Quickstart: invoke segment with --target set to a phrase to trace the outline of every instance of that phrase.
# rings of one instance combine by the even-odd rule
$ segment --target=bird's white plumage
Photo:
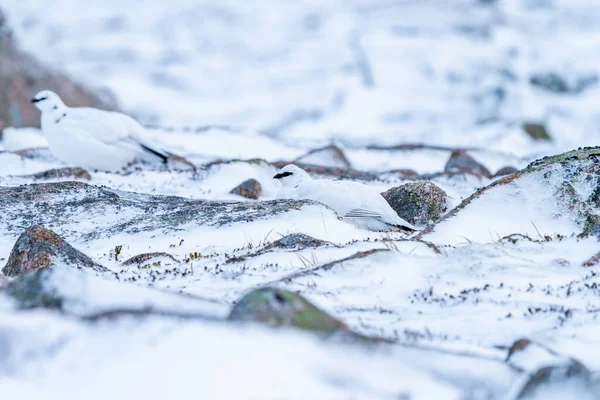
[[[35,96],[33,101],[42,112],[41,123],[42,129],[47,139],[50,150],[54,156],[66,163],[89,168],[108,171],[119,170],[136,161],[157,161],[166,159],[167,154],[160,150],[152,149],[145,138],[146,132],[144,128],[132,118],[121,113],[105,111],[93,108],[79,107],[69,107],[64,104],[58,95],[50,91],[42,91]]]
[[[279,198],[308,199],[320,202],[331,208],[343,219],[365,229],[381,231],[389,230],[395,227],[403,227],[414,230],[418,229],[397,215],[385,199],[374,189],[361,183],[349,181],[334,181],[322,179],[314,180],[304,171],[295,165],[288,165],[281,169],[274,178],[280,180],[282,187],[278,195]]]

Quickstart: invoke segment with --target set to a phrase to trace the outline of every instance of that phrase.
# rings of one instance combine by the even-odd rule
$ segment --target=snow
[[[547,353],[524,352],[515,359],[521,372],[506,362],[507,348],[525,336],[562,356],[580,360],[597,377],[600,366],[598,307],[600,268],[581,265],[599,251],[596,237],[577,238],[582,229],[580,218],[555,195],[562,178],[547,181],[531,174],[488,190],[424,237],[441,251],[403,234],[367,232],[339,220],[332,210],[312,204],[272,217],[220,226],[190,224],[168,229],[87,237],[90,232],[117,224],[124,215],[112,208],[80,218],[68,215],[52,228],[68,242],[114,272],[103,276],[63,270],[53,281],[71,300],[68,316],[47,310],[14,311],[13,303],[0,296],[0,394],[7,398],[104,398],[158,398],[171,397],[291,399],[508,398],[544,360],[554,362]],[[80,2],[72,0],[4,0],[2,6],[22,48],[90,86],[106,86],[115,93],[124,110],[149,127],[149,140],[199,165],[213,163],[197,172],[142,169],[124,173],[91,172],[91,183],[133,198],[141,193],[211,200],[249,201],[229,192],[250,177],[262,184],[261,201],[274,199],[279,188],[271,162],[297,160],[315,148],[334,144],[343,150],[353,168],[377,174],[381,179],[363,182],[382,191],[406,182],[389,172],[402,168],[429,175],[442,171],[453,149],[463,148],[493,173],[506,165],[522,169],[536,158],[598,143],[600,83],[576,93],[555,93],[530,84],[531,74],[558,73],[571,85],[582,77],[599,75],[600,6],[592,0],[507,1],[486,5],[474,0],[402,2],[342,1],[261,2],[174,0]],[[330,342],[293,329],[280,330],[223,321],[233,303],[250,290],[267,284],[296,291],[360,333],[397,341],[376,348]],[[0,146],[0,186],[32,184],[31,174],[67,166],[47,154],[28,159],[12,152],[46,144],[39,129],[6,128]],[[126,318],[90,323],[77,317],[117,308],[201,312],[207,320],[182,320],[164,317]],[[492,180],[469,175],[435,177],[431,180],[449,194],[449,210]],[[166,252],[183,261],[196,251],[202,255],[167,272],[160,266],[121,266],[123,260],[147,252]],[[268,244],[290,233],[304,233],[333,245],[298,250],[267,249]],[[545,123],[553,141],[534,141],[520,127],[528,121]],[[0,262],[7,260],[18,233],[0,230]],[[554,398],[585,397],[579,386],[552,388]],[[573,182],[574,191],[585,199],[596,189],[583,182]],[[321,153],[304,159],[323,165],[340,165]],[[319,268],[326,264],[372,250],[376,253]],[[425,145],[414,149],[393,149],[400,144]],[[515,243],[500,238],[520,233]]]

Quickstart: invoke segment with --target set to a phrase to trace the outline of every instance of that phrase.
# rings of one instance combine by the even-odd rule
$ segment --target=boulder
[[[558,94],[578,94],[598,83],[598,77],[595,73],[580,75],[578,76],[566,77],[555,72],[543,72],[530,75],[530,84],[541,89]]]
[[[490,171],[484,166],[471,157],[465,150],[456,150],[452,152],[444,170],[446,172],[452,172],[469,173],[476,176],[488,178],[488,179],[492,177]]]
[[[102,272],[108,271],[106,268],[94,262],[91,258],[72,247],[58,235],[40,225],[34,225],[29,228],[19,236],[11,252],[8,260],[2,271],[7,276],[18,276],[58,265],[66,265],[80,269],[84,268]]]
[[[46,66],[32,56],[20,50],[1,10],[0,11],[0,89],[0,131],[8,126],[18,127],[31,126],[40,127],[40,112],[30,103],[31,98],[39,91],[45,89],[53,90],[70,106],[89,106],[109,110],[118,110],[115,98],[107,91],[91,90],[75,82],[67,76]]]
[[[392,188],[387,191],[382,193],[382,195],[399,216],[414,225],[425,225],[431,221],[435,222],[439,221],[444,213],[447,209],[447,196],[446,192],[431,182],[424,181],[422,182],[410,183],[400,186]]]
[[[162,252],[154,252],[152,253],[146,253],[137,255],[128,259],[121,264],[124,266],[144,266],[149,265],[156,266],[173,264],[178,264],[181,262],[172,255],[168,253]]]
[[[253,179],[248,179],[230,191],[231,194],[235,194],[245,198],[256,200],[260,197],[262,193],[262,189],[261,185],[257,180]]]
[[[45,180],[50,179],[65,178],[87,180],[91,180],[91,176],[88,171],[82,168],[78,167],[66,167],[62,168],[51,169],[34,174],[30,176],[23,176],[26,177],[30,177],[35,180]]]

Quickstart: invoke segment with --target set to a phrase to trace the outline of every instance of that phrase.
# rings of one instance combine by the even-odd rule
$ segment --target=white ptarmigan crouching
[[[374,189],[361,183],[349,181],[334,181],[322,179],[314,180],[302,169],[294,165],[286,165],[273,178],[281,181],[282,187],[279,193],[278,198],[303,199],[308,199],[320,202],[331,208],[343,219],[361,228],[378,231],[387,231],[396,228],[404,228],[417,231],[417,228],[398,216],[385,199]]]
[[[156,149],[144,141],[145,130],[139,123],[129,116],[119,113],[84,107],[67,107],[57,94],[49,90],[45,90],[40,92],[31,100],[42,113],[41,120],[42,130],[48,142],[49,148],[53,155],[60,160],[66,163],[88,168],[106,171],[117,171],[136,161],[161,162],[166,164],[169,154],[161,150]]]

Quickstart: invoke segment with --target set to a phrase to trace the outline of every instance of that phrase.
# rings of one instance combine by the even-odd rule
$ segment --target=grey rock
[[[323,246],[329,246],[333,245],[329,242],[323,241],[301,233],[293,233],[285,236],[280,239],[273,242],[266,248],[296,249],[315,248]]]
[[[174,263],[178,264],[181,262],[172,255],[168,253],[162,252],[154,252],[152,253],[146,253],[137,255],[128,259],[121,264],[124,266],[141,265],[148,264],[154,262],[153,260],[166,259]]]
[[[55,274],[55,270],[51,268],[46,268],[23,276],[13,280],[6,286],[4,293],[14,300],[18,309],[27,309],[40,308],[62,310],[65,302],[65,300],[58,289],[54,285],[50,284],[51,277]]]
[[[257,200],[261,196],[262,192],[262,188],[261,183],[254,179],[248,179],[230,191],[231,194],[235,194],[245,198]]]
[[[52,169],[34,174],[30,176],[24,176],[26,177],[30,177],[35,180],[40,180],[62,178],[69,178],[87,180],[91,180],[91,176],[89,172],[83,168],[75,167],[66,167],[62,168]]]
[[[444,170],[446,172],[452,172],[469,173],[478,176],[482,176],[487,178],[491,178],[492,176],[489,170],[484,166],[471,157],[466,151],[460,150],[456,150],[451,153],[450,158],[447,163]]]
[[[424,181],[422,182],[411,183],[389,189],[381,194],[390,205],[398,214],[402,218],[415,225],[425,225],[430,221],[436,222],[440,220],[443,214],[447,209],[447,196],[446,192],[431,182]]]
[[[86,255],[75,249],[55,233],[39,225],[34,225],[21,234],[14,245],[7,262],[2,271],[7,276],[18,276],[54,266],[58,264],[71,266],[79,269],[88,268],[100,272],[104,272],[108,271],[106,268],[96,263]]]

